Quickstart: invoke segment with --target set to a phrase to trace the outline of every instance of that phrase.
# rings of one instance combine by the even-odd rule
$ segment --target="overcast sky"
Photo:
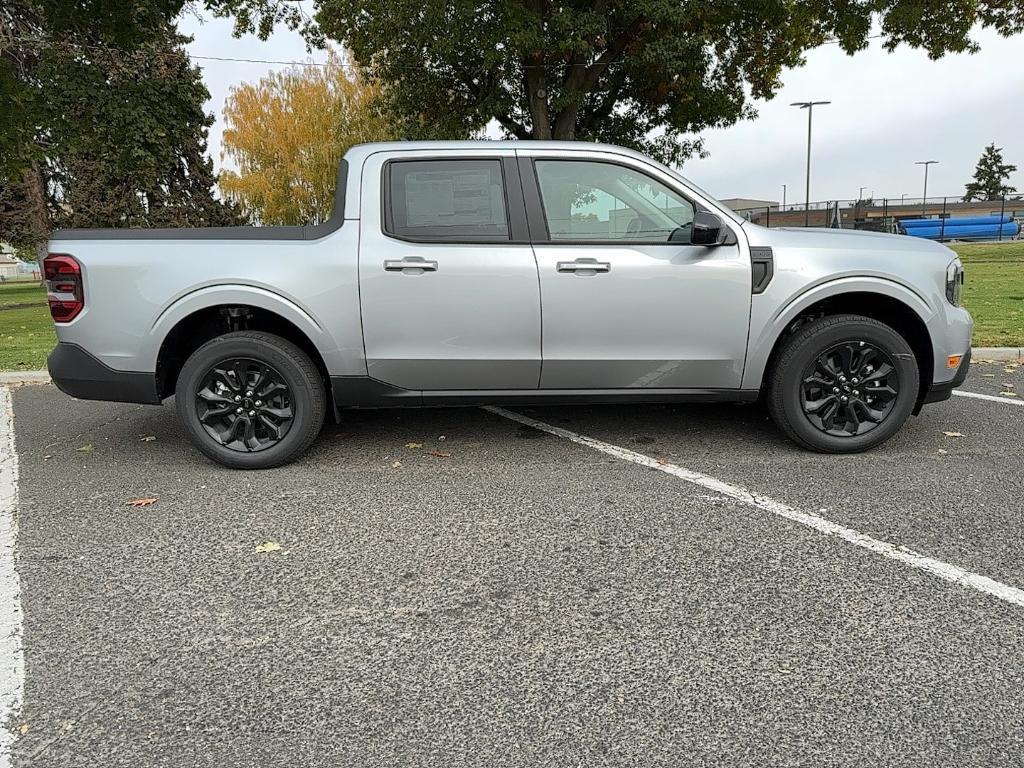
[[[1021,65],[1022,35],[1004,39],[993,33],[977,32],[982,52],[930,61],[923,52],[904,48],[890,55],[874,40],[870,48],[850,58],[833,44],[808,52],[806,66],[783,73],[783,87],[773,101],[758,104],[759,118],[703,134],[710,157],[688,161],[682,172],[717,196],[780,200],[785,183],[788,203],[803,201],[806,142],[806,111],[788,106],[792,101],[831,100],[833,104],[815,108],[811,200],[856,198],[860,187],[877,198],[921,195],[923,175],[915,160],[939,159],[929,172],[929,195],[961,194],[985,145],[993,141],[1004,148],[1004,159],[1019,166],[1010,183],[1024,191],[1024,69]],[[189,48],[191,55],[289,61],[324,61],[323,52],[308,54],[299,35],[281,30],[264,43],[255,37],[231,38],[231,21],[186,15],[181,18],[180,31],[196,38]],[[196,59],[212,97],[206,108],[218,118],[210,134],[210,149],[216,165],[220,168],[221,109],[232,85],[254,81],[284,65]]]

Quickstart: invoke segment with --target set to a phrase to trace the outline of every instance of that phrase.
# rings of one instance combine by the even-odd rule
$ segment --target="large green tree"
[[[183,8],[185,0],[5,0],[0,6],[0,106],[0,172],[5,176],[24,167],[32,155],[39,156],[41,148],[37,146],[42,86],[36,69],[55,49],[86,46],[105,46],[128,50],[160,36]]]
[[[209,95],[183,46],[187,39],[177,34],[170,20],[182,4],[124,3],[18,0],[4,8],[7,36],[0,36],[0,96],[13,105],[0,125],[0,238],[24,248],[40,249],[51,229],[69,226],[196,226],[241,223],[237,208],[214,198],[216,179],[207,151],[207,132],[213,118],[202,110]],[[80,13],[81,8],[92,9],[93,15]]]
[[[833,39],[849,54],[863,48],[875,29],[889,50],[903,44],[925,49],[930,56],[976,49],[969,32],[977,25],[1010,34],[1024,27],[1024,0],[562,0],[445,0],[314,0],[319,28],[312,31],[340,41],[387,83],[396,109],[415,124],[454,137],[482,128],[493,117],[508,135],[526,139],[572,139],[599,140],[635,147],[675,163],[699,149],[698,133],[706,128],[726,126],[753,115],[752,100],[772,98],[780,86],[783,69],[803,65],[805,51]],[[296,4],[282,0],[207,0],[207,4],[222,14],[235,16],[239,29],[267,33],[278,20],[311,31],[310,22]]]
[[[993,142],[986,147],[977,164],[973,180],[966,185],[964,199],[968,201],[975,200],[998,200],[1016,191],[1016,188],[1007,184],[1010,175],[1017,170],[1017,166],[1005,163],[1002,154],[1002,148],[997,148]]]

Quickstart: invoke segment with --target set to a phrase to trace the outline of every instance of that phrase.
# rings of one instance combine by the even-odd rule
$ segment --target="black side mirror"
[[[691,243],[695,245],[713,246],[722,244],[726,241],[729,231],[720,217],[714,213],[698,210],[694,215],[692,226]]]

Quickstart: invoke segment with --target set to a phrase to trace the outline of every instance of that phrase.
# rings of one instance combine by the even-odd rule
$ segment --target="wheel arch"
[[[150,331],[153,349],[157,391],[160,397],[166,397],[173,393],[182,366],[189,355],[209,340],[225,333],[240,330],[258,330],[275,334],[292,342],[308,354],[328,385],[332,361],[337,355],[336,345],[330,335],[301,307],[272,292],[248,286],[220,286],[198,290],[183,297],[159,315]]]
[[[783,342],[808,319],[837,314],[855,314],[869,317],[890,326],[903,336],[913,351],[917,360],[921,382],[919,399],[924,396],[931,384],[934,371],[934,349],[928,327],[928,319],[933,315],[928,305],[919,295],[900,284],[882,280],[871,279],[867,280],[841,280],[826,284],[801,294],[780,311],[759,338],[751,340],[752,346],[744,376],[744,388],[756,389],[761,388],[772,363],[777,357]],[[760,352],[754,357],[755,350]]]

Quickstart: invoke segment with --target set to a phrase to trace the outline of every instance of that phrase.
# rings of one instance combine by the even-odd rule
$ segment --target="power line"
[[[349,62],[328,62],[285,60],[276,60],[249,58],[212,56],[193,54],[185,50],[186,55],[192,60],[212,61],[230,63],[269,64],[274,65],[331,68],[345,68],[358,69],[361,65]],[[110,51],[124,52],[122,48],[94,43],[81,43],[55,40],[39,37],[7,37],[5,41],[21,42],[43,46],[56,47],[63,46]],[[566,62],[553,62],[539,65],[522,64],[518,66],[523,69],[552,69],[566,66]],[[421,71],[424,67],[415,65],[393,65],[390,69]],[[839,39],[822,41],[821,45],[841,44]],[[882,38],[883,34],[869,35],[866,40]],[[608,62],[606,66],[624,62],[620,60]],[[485,73],[484,69],[478,73]],[[302,0],[291,0],[297,2]]]

